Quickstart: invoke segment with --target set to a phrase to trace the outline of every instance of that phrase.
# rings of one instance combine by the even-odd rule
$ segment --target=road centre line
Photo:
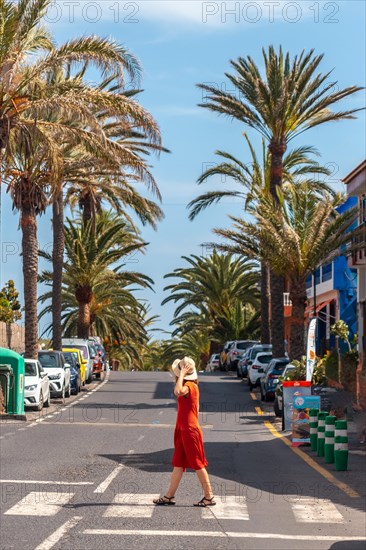
[[[63,536],[81,520],[83,516],[74,516],[62,525],[48,537],[39,545],[37,546],[35,550],[49,550],[59,542]]]
[[[207,537],[230,538],[248,538],[293,540],[314,541],[362,541],[366,539],[361,536],[356,536],[318,535],[298,535],[274,533],[240,532],[203,531],[192,531],[174,530],[170,531],[164,530],[135,530],[113,529],[86,529],[81,534],[94,535],[141,536],[170,536],[174,537],[178,536],[191,537]]]
[[[264,413],[260,407],[255,407],[255,409],[258,415],[263,415]]]
[[[34,484],[55,485],[94,485],[94,482],[76,482],[60,481],[32,480],[10,480],[0,479],[0,483],[24,484]]]
[[[138,428],[142,427],[155,428],[174,428],[176,424],[172,424],[152,423],[146,424],[130,422],[131,423],[109,422],[110,423],[101,422],[97,419],[92,422],[72,422],[74,421],[64,422],[57,421],[54,423],[58,425],[69,426],[73,426],[94,427],[97,425],[105,427],[109,427]],[[208,424],[206,425],[201,425],[201,429],[212,429],[213,425]],[[53,422],[48,422],[47,425],[53,425]]]
[[[94,493],[98,493],[99,494],[104,493],[110,484],[125,466],[125,465],[121,463],[112,470],[112,471],[103,482],[102,481],[94,491]],[[134,450],[129,450],[127,454],[130,455],[134,453]]]
[[[330,472],[321,466],[314,460],[300,449],[297,447],[293,447],[290,441],[288,441],[286,437],[279,433],[275,427],[268,421],[264,421],[264,424],[271,433],[285,443],[290,449],[307,463],[311,467],[315,470],[326,479],[337,487],[351,498],[361,498],[359,493],[345,483],[339,480]]]

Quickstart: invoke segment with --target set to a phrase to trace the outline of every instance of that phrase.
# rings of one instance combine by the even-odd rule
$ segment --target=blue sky
[[[122,2],[105,0],[85,2],[64,0],[54,4],[46,16],[59,43],[76,36],[94,34],[112,37],[129,48],[140,60],[143,70],[141,102],[156,118],[161,128],[164,144],[172,153],[153,160],[153,171],[162,193],[165,218],[156,231],[146,228],[142,229],[143,238],[150,243],[145,254],[131,268],[148,274],[155,280],[155,292],[144,292],[140,294],[151,303],[152,313],[160,316],[159,329],[168,330],[175,307],[159,305],[165,296],[163,289],[168,282],[162,276],[183,264],[182,255],[208,253],[201,244],[212,240],[211,228],[229,226],[228,214],[240,215],[241,206],[236,200],[227,200],[207,210],[192,222],[188,220],[187,203],[201,192],[231,186],[231,182],[212,181],[200,187],[195,183],[204,168],[215,161],[214,150],[224,149],[244,159],[250,159],[241,134],[246,128],[196,106],[202,101],[202,95],[196,84],[202,82],[229,86],[223,73],[230,71],[229,60],[250,54],[262,66],[261,48],[273,44],[276,48],[280,45],[294,55],[303,49],[325,54],[321,67],[322,73],[334,69],[331,81],[338,81],[338,86],[365,85],[365,3],[360,1],[314,2],[256,2],[144,1]],[[342,190],[341,179],[365,157],[365,114],[360,112],[357,120],[332,123],[303,134],[293,145],[308,144],[318,148],[323,163],[332,166],[333,172],[331,178],[335,188]],[[22,294],[22,279],[18,214],[12,213],[9,199],[2,189],[1,238],[2,243],[1,286],[12,277]],[[50,246],[50,214],[39,220],[40,247]],[[361,92],[343,102],[342,109],[361,107],[365,104],[365,94]],[[255,144],[260,145],[257,135],[248,132]]]

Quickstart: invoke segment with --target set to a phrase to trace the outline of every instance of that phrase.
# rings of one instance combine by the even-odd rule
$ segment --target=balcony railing
[[[351,256],[352,263],[353,265],[362,264],[366,263],[366,222],[361,223],[350,235],[351,239],[348,243],[347,249],[347,253]]]

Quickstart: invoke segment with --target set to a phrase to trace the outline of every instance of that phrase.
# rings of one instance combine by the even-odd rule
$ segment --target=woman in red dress
[[[211,486],[206,468],[208,464],[204,450],[202,432],[198,422],[199,404],[199,394],[197,373],[193,359],[185,356],[182,360],[176,359],[172,366],[176,379],[174,393],[177,397],[178,409],[174,438],[174,452],[172,461],[173,469],[168,490],[164,496],[152,501],[157,505],[175,505],[174,496],[186,468],[194,469],[202,486],[204,497],[193,506],[203,507],[215,505]]]

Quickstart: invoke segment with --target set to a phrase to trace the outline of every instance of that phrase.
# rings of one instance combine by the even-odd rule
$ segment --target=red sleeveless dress
[[[198,470],[207,466],[208,462],[205,456],[203,442],[202,432],[198,420],[199,392],[197,384],[188,381],[184,384],[190,389],[187,395],[177,397],[178,409],[175,431],[174,434],[174,452],[172,462],[172,466],[177,467],[188,468]]]

